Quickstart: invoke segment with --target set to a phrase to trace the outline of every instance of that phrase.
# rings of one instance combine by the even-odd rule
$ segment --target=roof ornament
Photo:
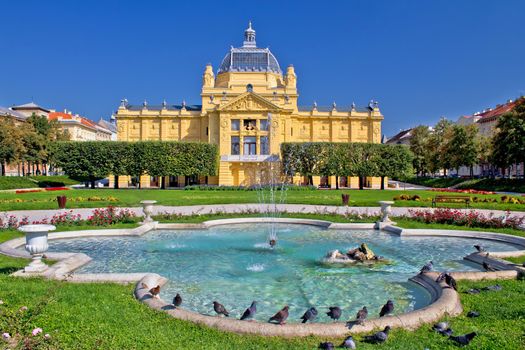
[[[186,109],[186,102],[184,99],[182,102],[182,106],[181,104],[182,108],[182,109]]]
[[[120,105],[122,107],[126,107],[128,103],[128,100],[125,98],[120,101],[121,102]]]
[[[373,107],[376,109],[379,108],[379,102],[378,101],[374,101]]]
[[[313,109],[317,109],[317,103],[315,100],[313,103]]]
[[[332,105],[332,109],[335,110],[336,110],[336,106],[337,107],[335,100]]]
[[[146,99],[145,99],[143,103],[143,107],[147,107],[148,103]]]
[[[368,105],[369,110],[370,109],[373,109],[374,107],[374,103],[373,99],[371,99]]]
[[[167,103],[165,99],[164,99],[162,103],[162,107],[165,108],[167,107]]]
[[[356,109],[356,105],[355,102],[352,102],[351,109],[353,111],[357,110]]]
[[[252,24],[250,20],[249,23],[249,27],[245,30],[244,34],[244,38],[243,47],[250,47],[255,48],[256,46],[255,36],[256,34],[255,30],[252,29]]]
[[[211,103],[213,103],[214,99],[214,96],[212,95],[211,94],[209,98]]]

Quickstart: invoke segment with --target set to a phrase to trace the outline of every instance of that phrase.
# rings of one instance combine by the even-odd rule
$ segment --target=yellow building
[[[181,186],[194,183],[207,183],[211,185],[250,185],[258,182],[267,166],[279,161],[280,143],[285,142],[380,142],[382,115],[376,102],[371,101],[367,108],[357,109],[353,103],[348,107],[340,107],[335,104],[327,108],[314,104],[305,108],[298,105],[297,75],[292,65],[288,66],[284,75],[277,60],[268,48],[256,47],[255,33],[250,24],[245,31],[243,47],[229,49],[215,75],[211,63],[206,66],[202,77],[201,104],[197,105],[169,105],[165,102],[159,106],[149,106],[146,101],[141,106],[133,106],[123,100],[117,112],[118,141],[160,140],[199,141],[217,144],[220,151],[220,163],[218,176],[204,178],[190,177],[170,178],[168,183],[172,186]],[[140,180],[143,187],[158,186],[159,179],[143,176]],[[314,184],[335,186],[335,179],[314,177]],[[357,178],[341,178],[341,186],[358,187]],[[130,178],[120,177],[120,186],[125,188],[130,182]],[[367,181],[370,187],[379,187],[379,180],[374,178]],[[296,177],[294,183],[303,183],[303,179]]]

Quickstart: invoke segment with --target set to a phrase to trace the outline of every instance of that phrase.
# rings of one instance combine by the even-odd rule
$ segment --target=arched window
[[[246,89],[247,92],[253,92],[253,85],[251,84],[247,84]]]

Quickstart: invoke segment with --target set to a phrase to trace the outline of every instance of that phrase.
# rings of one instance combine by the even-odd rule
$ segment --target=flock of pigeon
[[[447,337],[459,345],[463,346],[468,344],[478,333],[473,332],[458,336],[454,336],[452,330],[447,322],[441,322],[433,325],[433,330]],[[391,326],[386,326],[383,330],[370,335],[364,336],[363,341],[370,343],[377,344],[386,342]],[[267,321],[276,324],[284,325],[289,315],[289,306],[287,304]],[[445,282],[448,287],[457,290],[457,285],[456,281],[450,273],[445,271],[438,275],[436,282]],[[240,317],[240,320],[249,320],[254,319],[257,311],[257,302],[253,301]],[[301,318],[302,323],[310,322],[314,321],[318,314],[316,307],[309,307]],[[348,322],[350,326],[351,323],[362,325],[368,316],[368,308],[365,306],[357,312],[355,321]],[[382,307],[378,317],[384,317],[394,312],[394,304],[392,300],[388,300]],[[231,315],[222,304],[213,300],[213,306],[215,313],[219,316],[229,317]],[[337,306],[331,306],[326,314],[333,320],[338,321],[342,314],[342,309]],[[340,346],[341,348],[356,349],[356,344],[351,334],[343,342]],[[430,261],[420,269],[420,274],[431,272],[433,269],[433,262]],[[160,284],[148,290],[152,297],[158,298],[160,291]],[[178,292],[173,300],[172,305],[178,308],[182,303],[182,298]],[[321,349],[334,349],[333,343],[329,342],[322,342],[319,347]],[[486,271],[495,271],[495,269],[485,261],[483,261],[483,266]],[[501,290],[501,286],[497,285],[483,288],[486,290],[492,290],[496,291]],[[466,315],[469,317],[478,317],[479,313],[475,311],[471,311]],[[474,245],[477,251],[481,253],[486,251],[481,245]],[[472,289],[466,292],[472,294],[478,294],[480,290]],[[142,284],[143,288],[148,289],[149,288],[146,284]]]

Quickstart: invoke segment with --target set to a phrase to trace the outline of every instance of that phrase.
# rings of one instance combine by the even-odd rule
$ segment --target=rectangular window
[[[240,120],[238,119],[232,119],[231,122],[231,130],[234,131],[239,131],[240,127]]]
[[[256,137],[244,137],[243,155],[256,155]]]
[[[260,154],[263,155],[269,155],[269,146],[268,137],[266,136],[261,136],[260,139]]]
[[[248,119],[247,119],[243,121],[243,124],[244,130],[248,130],[248,131],[257,129],[256,128],[256,120]]]
[[[240,140],[238,136],[232,136],[231,139],[231,154],[234,155],[240,155]]]
[[[261,119],[260,122],[260,130],[263,131],[268,131],[268,120],[266,119]]]

